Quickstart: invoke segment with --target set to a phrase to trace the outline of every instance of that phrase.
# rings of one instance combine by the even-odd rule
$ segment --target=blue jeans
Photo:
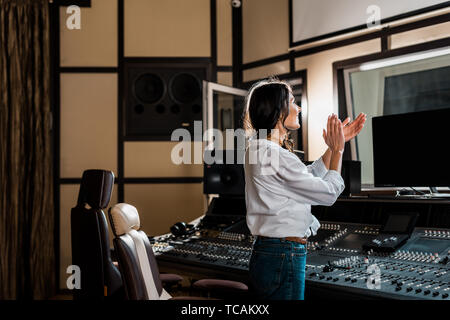
[[[260,299],[281,300],[304,300],[306,255],[307,253],[306,246],[302,244],[275,238],[265,238],[257,237],[253,249],[249,266],[250,282],[253,290]]]

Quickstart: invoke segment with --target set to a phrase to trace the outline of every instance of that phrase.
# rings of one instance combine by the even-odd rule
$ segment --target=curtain
[[[45,299],[54,294],[56,277],[55,265],[53,182],[51,134],[49,32],[49,15],[48,0],[0,0],[0,231],[0,299]]]

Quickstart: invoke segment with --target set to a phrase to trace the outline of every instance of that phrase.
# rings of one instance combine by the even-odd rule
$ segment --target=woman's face
[[[296,130],[300,128],[299,119],[299,113],[301,112],[301,108],[296,104],[294,96],[290,92],[289,94],[289,113],[286,119],[285,120],[284,125],[287,129],[292,130]]]

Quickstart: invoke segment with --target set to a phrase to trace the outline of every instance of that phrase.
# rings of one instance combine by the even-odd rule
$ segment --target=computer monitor
[[[435,110],[375,117],[372,118],[374,177],[375,187],[450,187],[450,108]]]

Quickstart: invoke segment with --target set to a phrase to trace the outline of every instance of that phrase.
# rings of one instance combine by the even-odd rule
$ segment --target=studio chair
[[[86,170],[83,174],[77,204],[71,211],[71,231],[72,253],[72,264],[80,267],[81,283],[81,289],[74,289],[74,299],[78,300],[85,299],[124,299],[122,280],[118,269],[114,264],[111,258],[110,245],[107,220],[103,211],[109,204],[114,183],[114,175],[112,171],[98,170]]]
[[[146,234],[140,230],[140,223],[138,211],[134,206],[124,203],[120,203],[110,208],[109,213],[110,222],[115,236],[114,245],[117,256],[127,298],[131,300],[154,300],[171,299],[172,297],[162,288],[159,270],[151,245]],[[233,281],[213,279],[204,279],[194,282],[193,287],[204,292],[208,293],[208,297],[216,297],[215,293],[219,292],[218,298],[224,293],[229,294],[240,294],[248,290],[247,286],[242,283]],[[196,300],[203,299],[203,297],[192,297],[175,297],[172,299],[183,300],[191,299]]]
[[[110,223],[115,237],[113,241],[119,264],[125,290],[126,298],[130,300],[165,300],[172,299],[171,295],[163,288],[158,266],[150,243],[146,234],[140,230],[140,220],[137,210],[134,206],[123,203],[118,203],[109,210]],[[203,299],[194,297],[175,297],[182,300],[191,299]]]
[[[201,279],[193,283],[193,288],[201,293],[201,295],[205,295],[209,298],[213,297],[219,299],[246,299],[250,298],[249,289],[247,285],[241,282],[228,280],[216,279]]]

